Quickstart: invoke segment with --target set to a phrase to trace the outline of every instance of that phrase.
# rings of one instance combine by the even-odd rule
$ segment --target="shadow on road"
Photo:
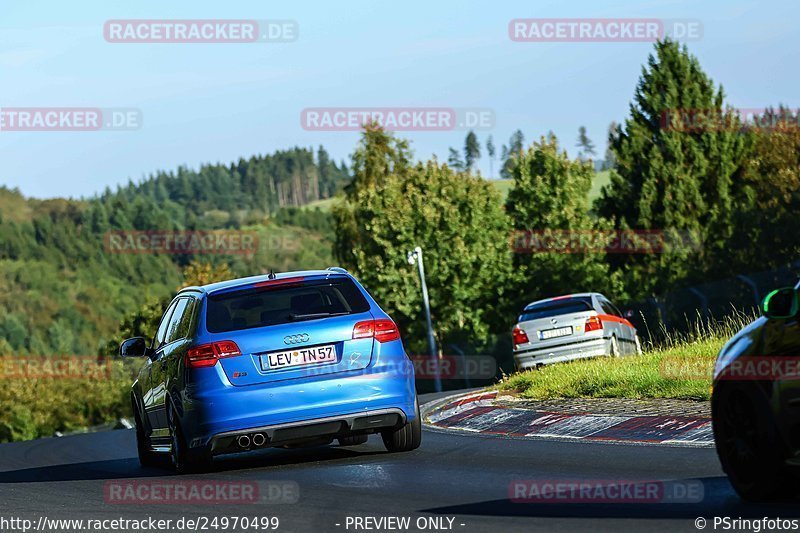
[[[0,484],[51,482],[62,481],[126,479],[175,476],[171,468],[142,468],[135,457],[130,458],[74,463],[27,468],[0,472]],[[351,448],[323,447],[296,449],[268,449],[248,454],[235,455],[216,460],[206,472],[208,474],[237,470],[252,470],[316,462],[335,461],[355,458],[364,458],[375,455],[390,455],[384,451],[378,451],[364,446]]]
[[[793,517],[800,517],[800,507],[797,500],[765,504],[759,504],[744,502],[735,494],[726,477],[700,478],[704,486],[704,499],[697,503],[666,504],[659,503],[515,503],[508,499],[493,500],[467,504],[425,509],[420,512],[444,515],[469,515],[507,517],[552,517],[575,518],[650,518],[654,519],[673,518],[689,518],[723,516],[734,518],[761,518],[765,516],[786,518]]]

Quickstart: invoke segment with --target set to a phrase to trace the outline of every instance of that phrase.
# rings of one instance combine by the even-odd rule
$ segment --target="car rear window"
[[[592,310],[592,307],[588,299],[576,298],[567,299],[545,302],[533,306],[523,311],[519,318],[519,322],[522,322],[566,314],[583,312]]]
[[[369,308],[369,304],[361,292],[351,280],[346,278],[303,282],[299,285],[289,285],[281,287],[242,290],[209,297],[206,312],[206,329],[213,333],[217,333],[268,326],[313,319],[367,312]]]

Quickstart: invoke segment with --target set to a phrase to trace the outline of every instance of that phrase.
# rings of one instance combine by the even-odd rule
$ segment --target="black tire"
[[[353,436],[343,437],[337,439],[339,446],[354,446],[363,444],[368,441],[368,435],[355,435]]]
[[[786,448],[782,444],[769,406],[753,386],[732,382],[720,382],[715,387],[712,397],[712,416],[715,444],[721,464],[736,492],[745,500],[760,502],[786,498],[792,495],[795,490],[784,462],[787,455]]]
[[[207,468],[210,458],[206,452],[189,450],[187,445],[174,409],[169,403],[167,409],[169,431],[170,435],[171,443],[170,457],[172,466],[178,474],[197,473]]]
[[[418,404],[415,400],[415,409],[416,415],[414,420],[395,430],[388,430],[381,433],[382,438],[385,446],[389,452],[405,452],[413,450],[419,447],[421,443],[421,418]]]
[[[142,422],[136,402],[132,398],[132,404],[134,415],[138,459],[142,467],[159,467],[163,466],[165,462],[163,457],[153,451],[151,445],[149,437],[147,437],[145,428]]]

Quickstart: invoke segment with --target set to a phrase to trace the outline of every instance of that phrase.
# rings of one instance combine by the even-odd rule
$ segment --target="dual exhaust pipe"
[[[241,435],[236,439],[237,444],[240,448],[247,449],[251,447],[251,445],[256,447],[260,447],[266,444],[267,439],[265,434],[261,433],[254,433],[252,436],[248,435]]]

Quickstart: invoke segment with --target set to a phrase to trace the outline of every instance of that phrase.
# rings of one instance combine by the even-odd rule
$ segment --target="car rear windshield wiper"
[[[345,315],[349,314],[349,312],[346,311],[342,312],[328,312],[308,313],[304,314],[290,313],[289,318],[293,321],[309,320],[311,319]]]

